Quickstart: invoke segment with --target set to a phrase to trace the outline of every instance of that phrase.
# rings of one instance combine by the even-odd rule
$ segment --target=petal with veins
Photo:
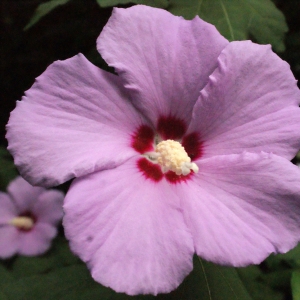
[[[66,197],[64,207],[65,212],[64,223],[66,235],[70,242],[71,249],[87,263],[94,279],[104,285],[112,288],[118,292],[124,292],[131,295],[149,293],[153,294],[169,292],[177,287],[192,269],[192,260],[194,249],[190,233],[185,225],[178,199],[165,179],[158,184],[145,178],[137,171],[136,160],[132,159],[113,170],[108,170],[100,172],[74,180]]]

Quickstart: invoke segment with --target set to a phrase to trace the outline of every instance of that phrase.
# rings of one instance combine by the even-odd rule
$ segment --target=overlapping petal
[[[150,293],[155,294],[168,292],[177,287],[183,279],[192,269],[192,258],[194,250],[192,239],[183,219],[179,200],[165,179],[158,184],[144,177],[137,169],[136,163],[133,159],[112,170],[106,170],[80,178],[75,179],[65,199],[64,209],[65,211],[64,224],[66,235],[70,242],[71,249],[87,263],[94,279],[104,285],[112,288],[118,292],[125,292],[130,295]]]
[[[130,146],[130,136],[136,128],[140,125],[142,117],[135,110],[129,101],[128,96],[121,84],[118,77],[99,69],[86,60],[82,54],[66,60],[55,62],[38,78],[33,86],[26,93],[21,102],[17,102],[17,108],[12,112],[9,120],[7,137],[9,142],[8,148],[13,155],[21,173],[31,184],[49,186],[56,185],[71,178],[103,169],[114,168],[136,153]]]
[[[120,76],[124,79],[126,87],[131,91],[135,105],[156,124],[158,116],[173,115],[189,122],[193,106],[199,95],[199,91],[203,88],[208,81],[208,77],[217,65],[217,57],[228,43],[219,33],[214,26],[203,21],[197,17],[189,22],[181,17],[177,17],[162,9],[156,9],[146,6],[138,5],[127,9],[114,8],[112,15],[97,41],[97,48],[108,64],[114,67]]]
[[[300,92],[297,87],[295,78],[290,70],[289,65],[272,52],[270,46],[257,45],[249,41],[233,42],[224,49],[218,60],[218,66],[211,76],[208,85],[201,91],[201,95],[194,108],[192,121],[189,131],[198,131],[203,141],[203,157],[226,154],[240,153],[244,151],[257,152],[263,151],[271,152],[289,159],[293,158],[300,147],[300,115],[299,110]]]
[[[218,156],[198,161],[199,173],[184,185],[179,185],[175,187],[177,194],[182,200],[182,207],[186,222],[192,233],[197,254],[202,257],[212,262],[234,266],[243,266],[254,263],[259,263],[271,253],[286,252],[295,246],[300,239],[299,217],[300,213],[300,169],[283,158],[275,155],[265,153],[255,154],[246,152],[242,154]]]
[[[49,224],[37,222],[31,231],[22,233],[23,234],[19,233],[18,242],[19,247],[18,248],[18,253],[22,255],[31,256],[38,255],[43,253],[49,249],[51,245],[51,240],[55,237],[57,233],[57,229],[53,226]]]
[[[37,198],[35,203],[32,208],[32,213],[37,216],[38,216],[38,221],[43,223],[47,223],[55,225],[62,219],[63,215],[62,205],[63,205],[64,194],[61,192],[57,190],[44,190],[44,192]]]

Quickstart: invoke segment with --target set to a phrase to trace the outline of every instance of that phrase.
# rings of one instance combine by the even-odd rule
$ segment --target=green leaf
[[[17,300],[32,300],[36,299],[47,300],[61,299],[63,298],[72,300],[81,299],[81,291],[85,289],[89,289],[88,283],[91,281],[89,273],[84,265],[79,265],[79,264],[58,269],[43,275],[35,275],[8,282],[3,288],[4,292],[12,299]]]
[[[8,300],[10,299],[6,296],[8,295],[6,295],[2,292],[0,290],[0,299],[3,300]]]
[[[292,275],[291,284],[292,290],[293,300],[300,300],[300,270],[296,270],[298,271],[294,271]]]
[[[271,0],[243,0],[248,2],[248,6],[250,13],[249,29],[249,33],[254,36],[257,42],[263,44],[271,44],[277,52],[283,52],[285,49],[284,40],[285,34],[288,30],[284,15],[274,4]]]
[[[236,269],[218,266],[195,257],[194,262],[194,269],[190,275],[185,279],[178,289],[168,294],[161,294],[156,297],[152,296],[136,296],[134,297],[118,293],[95,282],[84,264],[78,262],[72,265],[56,268],[51,271],[44,269],[45,273],[41,273],[37,275],[31,275],[28,271],[26,277],[19,277],[20,270],[15,278],[8,276],[0,287],[0,292],[7,296],[8,299],[19,300],[54,300],[58,299],[63,300],[82,300],[87,299],[100,300],[180,300],[184,299],[195,300],[251,300],[238,275]],[[15,267],[13,266],[11,273],[15,274]],[[22,266],[30,269],[30,264]],[[0,276],[2,274],[0,267]]]
[[[194,298],[194,299],[225,300],[238,300],[242,299],[244,300],[248,300],[252,299],[246,290],[235,268],[225,267],[206,262],[198,258],[201,269],[198,268],[199,277],[202,279],[201,288],[198,280],[199,289],[206,290],[206,294],[205,298],[203,297]],[[186,299],[192,299],[191,297]],[[204,277],[205,285],[203,279]]]
[[[69,248],[68,242],[63,238],[59,237],[56,238],[50,251],[48,251],[45,255],[33,257],[19,256],[14,259],[11,269],[12,269],[12,274],[17,278],[29,276],[46,273],[54,269],[59,268],[78,263],[79,259],[72,254]]]
[[[0,300],[9,300],[9,299],[8,295],[4,292],[4,289],[7,283],[11,282],[14,279],[12,275],[4,266],[0,264]]]
[[[49,13],[57,7],[61,5],[63,5],[69,2],[71,0],[52,0],[47,2],[46,2],[39,5],[33,15],[29,22],[25,27],[24,30],[28,30],[30,28],[35,24],[43,17]]]
[[[294,264],[300,266],[300,244],[297,245],[297,246],[288,252],[284,254],[278,254],[276,257],[279,259],[287,261],[292,263],[293,266]]]
[[[285,299],[284,293],[281,292],[277,290],[272,289],[271,287],[263,283],[259,282],[250,282],[248,283],[247,284],[247,291],[248,289],[250,295],[256,300],[281,300]]]
[[[290,283],[292,271],[293,270],[287,269],[286,270],[276,271],[265,274],[261,276],[261,280],[271,287],[275,290],[277,289],[278,290],[288,288]]]
[[[268,284],[271,278],[267,277],[264,281],[263,276],[265,275],[260,267],[255,265],[237,269],[239,275],[245,287],[254,300],[260,300],[262,299],[267,300],[284,300],[284,294],[281,292],[270,287]]]
[[[2,147],[0,147],[0,190],[5,191],[7,186],[11,180],[13,180],[16,176],[17,178],[18,173],[14,165],[12,157],[6,149]]]
[[[142,4],[150,6],[162,8],[166,8],[168,6],[169,2],[168,0],[96,0],[98,4],[102,7],[105,7],[118,5],[122,4],[122,5],[131,3],[138,4]]]
[[[14,279],[13,275],[9,272],[7,268],[1,264],[0,265],[0,288],[3,284],[4,285],[8,282]]]
[[[265,44],[272,44],[275,50],[280,52],[285,50],[284,41],[284,36],[288,29],[284,15],[276,7],[271,0],[168,0],[97,0],[98,4],[103,7],[132,3],[149,5],[156,7],[166,8],[175,15],[181,15],[187,19],[191,19],[198,15],[203,19],[210,23],[214,24],[223,35],[231,41],[236,40],[243,40],[248,39],[253,36],[258,43]]]
[[[271,43],[276,51],[284,51],[285,47],[283,42],[284,36],[288,29],[285,20],[284,16],[275,6],[270,0],[188,0],[170,0],[169,11],[176,15],[180,15],[187,19],[191,19],[198,15],[204,20],[215,25],[222,35],[231,41],[234,40],[242,40],[249,39],[252,35],[256,41],[263,44]]]

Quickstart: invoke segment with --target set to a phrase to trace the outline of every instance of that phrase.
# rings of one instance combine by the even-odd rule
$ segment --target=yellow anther
[[[178,175],[188,175],[192,170],[197,173],[199,169],[195,163],[192,163],[190,158],[182,145],[178,141],[170,140],[166,140],[159,143],[156,147],[157,159],[157,163],[160,164],[163,172],[173,171]]]
[[[9,224],[14,226],[20,229],[29,230],[34,226],[34,220],[32,218],[25,216],[20,216],[12,219],[9,223]]]

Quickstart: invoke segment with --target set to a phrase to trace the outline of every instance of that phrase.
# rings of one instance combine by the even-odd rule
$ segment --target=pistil
[[[25,230],[30,230],[34,225],[34,220],[32,218],[25,216],[20,216],[13,218],[9,223],[9,224],[14,226],[18,228],[18,229]]]
[[[147,153],[147,157],[152,161],[160,165],[163,173],[170,171],[174,171],[176,175],[188,175],[192,171],[197,173],[199,169],[195,163],[191,162],[191,158],[190,158],[182,145],[177,141],[169,139],[159,142],[156,147],[155,152]]]

